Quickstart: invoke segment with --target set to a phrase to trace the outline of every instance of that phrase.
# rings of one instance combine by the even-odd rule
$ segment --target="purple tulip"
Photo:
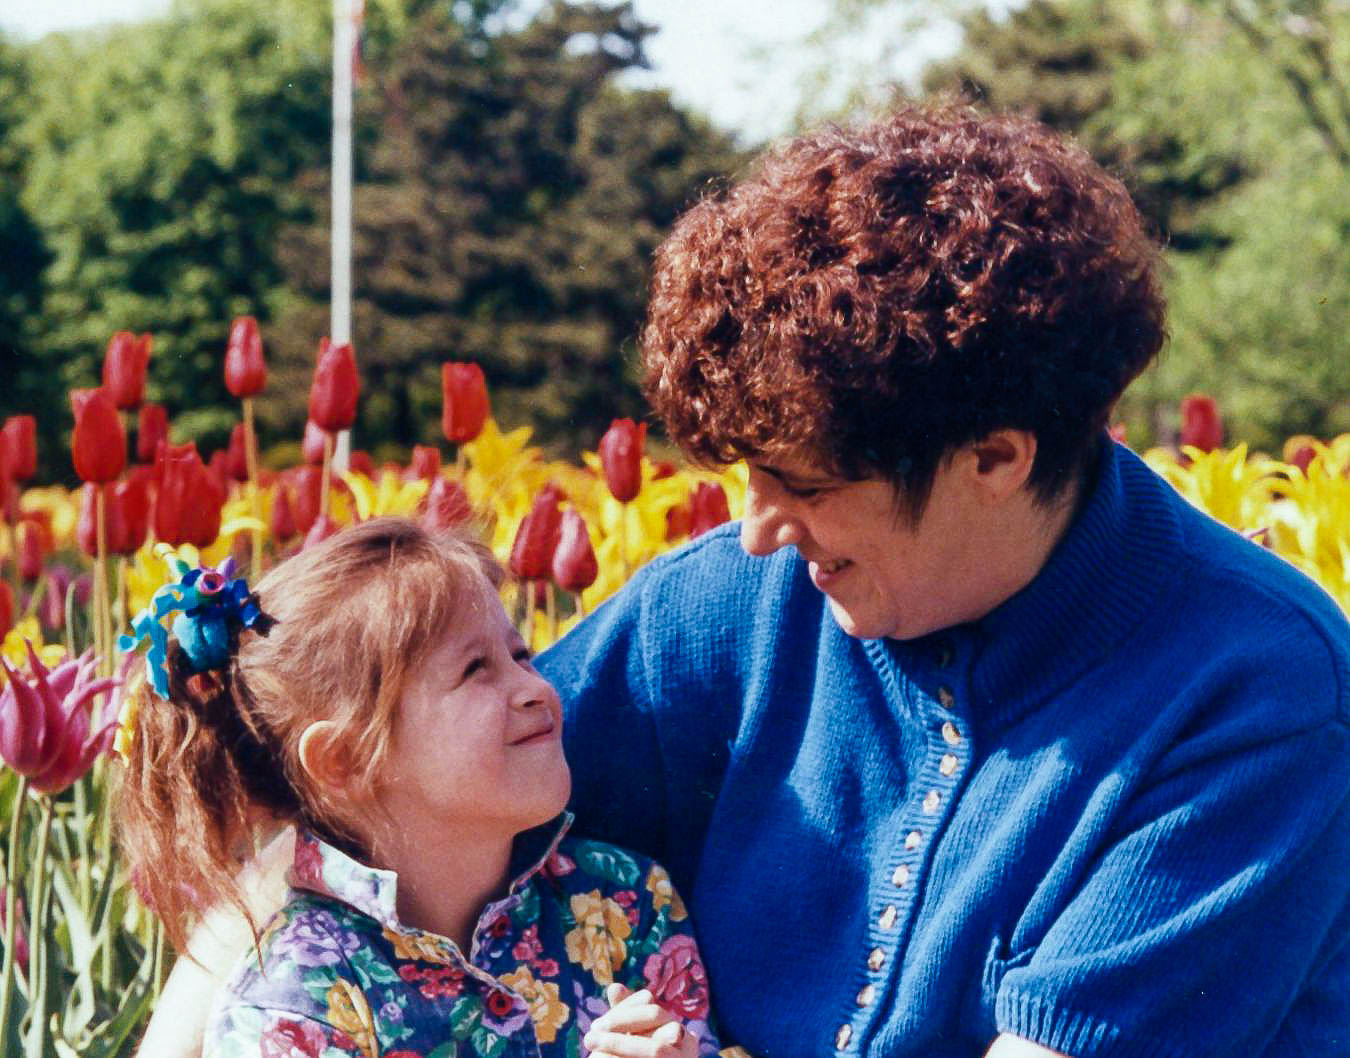
[[[1,657],[0,664],[8,678],[8,685],[0,695],[0,755],[11,768],[28,778],[35,792],[53,794],[66,789],[89,770],[98,755],[110,748],[117,721],[107,704],[95,719],[93,701],[119,684],[119,679],[96,678],[97,662],[91,651],[48,671],[28,642],[30,679],[25,679]]]

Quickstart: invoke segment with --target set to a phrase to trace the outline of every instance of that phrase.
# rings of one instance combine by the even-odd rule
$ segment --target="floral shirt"
[[[400,924],[395,913],[396,874],[363,865],[308,833],[298,835],[289,900],[262,934],[258,955],[250,951],[234,972],[208,1025],[203,1058],[582,1058],[587,1052],[580,1042],[594,1019],[607,1010],[604,988],[612,982],[651,989],[658,1002],[680,1017],[699,1041],[701,1058],[718,1053],[710,1023],[707,979],[682,902],[663,867],[609,845],[565,836],[571,816],[517,838],[516,864],[526,863],[504,898],[487,906],[479,917],[467,957],[452,940]]]

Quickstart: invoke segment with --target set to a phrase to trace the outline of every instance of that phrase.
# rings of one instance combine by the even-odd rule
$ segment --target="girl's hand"
[[[612,1009],[593,1022],[583,1041],[593,1058],[698,1058],[698,1039],[685,1029],[681,1021],[656,1003],[650,991],[644,989],[631,993],[622,985],[616,983],[609,986],[605,995]]]

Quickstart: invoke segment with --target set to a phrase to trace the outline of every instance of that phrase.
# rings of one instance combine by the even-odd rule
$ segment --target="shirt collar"
[[[1139,622],[1156,607],[1165,587],[1175,579],[1175,562],[1182,543],[1177,496],[1130,450],[1110,440],[1103,445],[1095,482],[1066,532],[1036,577],[1025,587],[967,630],[974,639],[970,689],[974,716],[999,726],[1010,723],[1072,682],[1122,644]]]
[[[321,839],[312,832],[302,828],[297,833],[294,859],[287,879],[292,888],[315,893],[345,903],[390,929],[406,932],[397,915],[397,874],[392,871],[368,866]],[[511,859],[509,893],[515,893],[544,868],[571,826],[573,815],[564,811],[552,821],[519,834],[514,841]]]

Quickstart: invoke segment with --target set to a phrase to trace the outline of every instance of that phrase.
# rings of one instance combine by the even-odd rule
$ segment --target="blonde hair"
[[[336,724],[333,736],[353,765],[352,787],[369,789],[386,757],[395,712],[405,681],[468,602],[477,577],[499,586],[502,571],[485,547],[461,534],[432,534],[408,519],[379,518],[351,527],[273,568],[255,587],[263,612],[272,622],[265,632],[240,629],[226,671],[192,675],[175,643],[169,646],[169,700],[142,688],[137,728],[115,804],[120,844],[140,893],[164,921],[170,939],[182,951],[191,919],[207,908],[228,900],[247,913],[235,880],[241,839],[258,840],[262,820],[300,823],[360,857],[360,839],[345,814],[309,780],[299,762],[299,740],[310,724],[323,719]]]

